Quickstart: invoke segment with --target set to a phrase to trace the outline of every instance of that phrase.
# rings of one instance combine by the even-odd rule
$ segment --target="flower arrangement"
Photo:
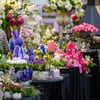
[[[95,60],[88,55],[87,57],[87,55],[82,59],[85,64],[86,68],[86,74],[89,74],[91,70],[91,68],[95,67],[96,65],[96,63],[92,62]]]
[[[73,7],[77,10],[78,9],[82,7],[82,4],[80,0],[48,0],[49,6],[51,10],[64,10],[71,11]]]
[[[30,29],[29,29],[25,24],[22,28],[21,36],[24,41],[24,46],[26,47],[26,51],[30,46],[30,48],[34,47],[34,49],[38,48],[39,44],[39,40],[35,39],[35,37],[36,33],[32,31],[34,30]]]
[[[19,85],[9,84],[10,85],[5,85],[5,91],[7,91],[11,93],[19,93],[23,92],[22,87],[23,86]]]
[[[42,59],[36,58],[35,58],[33,63],[34,65],[33,66],[33,70],[38,71],[49,71],[49,68],[47,64],[46,65],[46,61],[45,63],[43,57]]]
[[[94,32],[98,32],[98,29],[92,25],[87,23],[82,23],[84,24],[77,25],[71,29],[71,32],[92,32],[90,33]]]
[[[68,62],[64,60],[60,60],[58,63],[55,59],[52,63],[53,66],[56,67],[66,67],[66,66]]]
[[[6,27],[4,25],[6,24],[10,26],[13,26],[18,25],[16,26],[24,24],[24,20],[21,15],[16,12],[17,10],[21,8],[21,4],[20,1],[14,0],[11,1],[7,0],[3,0],[5,1],[0,1],[2,6],[2,11],[0,11],[0,14],[1,12],[3,17],[1,17],[2,19],[2,25],[1,23],[2,27]],[[3,14],[2,12],[3,10]]]
[[[83,61],[85,64],[87,68],[93,67],[96,66],[96,63],[93,62],[94,59],[92,58],[88,55],[89,56],[85,56],[85,59],[84,57]]]
[[[40,95],[40,91],[36,89],[32,86],[28,86],[30,87],[23,87],[23,91],[25,92],[22,92],[22,96],[23,98],[26,97],[34,97]]]
[[[70,16],[71,14],[72,21],[74,25],[78,25],[81,19],[84,15],[84,11],[85,10],[81,9],[80,10],[76,12],[74,11],[75,10],[71,11]]]

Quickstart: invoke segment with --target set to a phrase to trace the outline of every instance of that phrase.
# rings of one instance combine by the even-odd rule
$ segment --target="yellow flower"
[[[6,81],[5,84],[8,84],[10,82]]]
[[[80,20],[80,18],[78,18],[74,21],[79,22]]]
[[[60,15],[61,14],[61,10],[58,10],[58,14]]]
[[[4,78],[4,75],[3,75],[0,77]]]
[[[4,77],[4,79],[7,79],[7,77]]]
[[[6,73],[5,75],[7,78],[8,74],[8,73]]]

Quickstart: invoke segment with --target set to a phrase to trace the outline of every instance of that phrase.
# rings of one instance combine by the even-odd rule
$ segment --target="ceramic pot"
[[[15,100],[21,100],[22,96],[21,93],[14,93],[13,95],[12,93],[12,98]]]
[[[58,24],[62,27],[63,31],[65,31],[65,26],[69,24],[70,22],[70,18],[67,11],[63,10],[60,12],[61,13],[57,15],[56,20]]]
[[[6,99],[11,99],[12,98],[12,94],[9,92],[5,92],[5,95]]]
[[[43,71],[41,72],[37,71],[33,71],[33,75],[32,79],[35,80],[45,80],[49,78],[49,72],[47,71]]]

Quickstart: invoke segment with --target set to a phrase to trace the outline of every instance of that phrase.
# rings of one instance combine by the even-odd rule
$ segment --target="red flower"
[[[7,15],[7,20],[13,19],[11,18],[13,17],[11,13]]]
[[[8,86],[6,86],[5,89],[8,90]]]
[[[4,85],[6,84],[2,83],[2,87],[6,86]]]
[[[20,25],[24,24],[24,18],[23,20],[22,16],[19,15],[17,19],[17,20]]]
[[[10,85],[10,88],[14,89],[16,87],[13,85],[14,84]]]
[[[19,85],[15,88],[19,89],[17,88],[23,88],[21,87],[23,86]]]
[[[10,22],[10,23],[12,26],[16,25],[16,19],[14,18],[12,18]]]
[[[77,19],[77,16],[73,16],[72,19],[75,20]]]

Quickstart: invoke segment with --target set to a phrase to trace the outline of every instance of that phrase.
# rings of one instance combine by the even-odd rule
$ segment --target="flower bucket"
[[[15,100],[21,100],[22,96],[21,93],[14,93],[13,95],[12,93],[12,98]]]

